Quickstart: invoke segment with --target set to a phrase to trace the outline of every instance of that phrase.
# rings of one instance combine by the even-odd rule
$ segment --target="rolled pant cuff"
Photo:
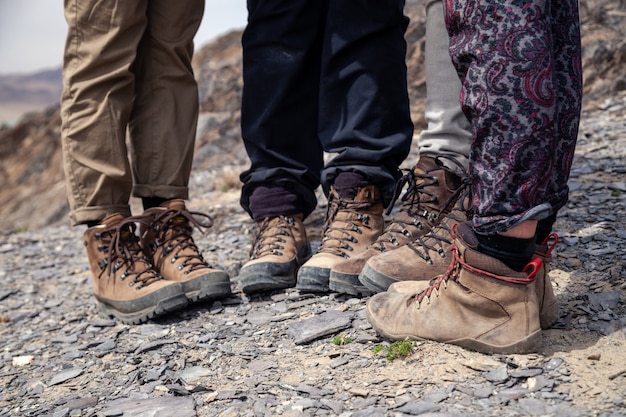
[[[116,213],[120,213],[126,217],[131,217],[131,210],[129,205],[107,205],[105,206],[98,206],[84,207],[74,210],[70,214],[70,221],[72,226],[76,226],[81,224],[85,224],[89,222],[100,221],[109,215]]]
[[[147,197],[158,197],[166,199],[189,199],[189,188],[185,186],[151,185],[145,184],[135,184],[133,187],[133,196],[138,198]]]

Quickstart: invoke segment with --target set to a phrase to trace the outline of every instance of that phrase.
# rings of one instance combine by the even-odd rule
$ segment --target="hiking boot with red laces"
[[[540,245],[536,245],[535,256],[539,257],[542,261],[542,265],[537,274],[537,278],[534,284],[536,291],[540,307],[540,320],[542,329],[547,329],[553,326],[560,316],[558,303],[555,295],[549,275],[549,268],[552,257],[552,252],[558,242],[558,235],[552,232]]]
[[[456,190],[458,194],[458,199],[452,211],[444,215],[440,222],[426,234],[394,250],[378,254],[367,261],[359,276],[359,281],[367,288],[375,293],[385,291],[392,284],[399,281],[415,280],[428,281],[433,277],[445,272],[450,262],[450,248],[452,241],[451,229],[454,224],[466,221],[468,217],[470,200],[469,195],[470,186],[466,181]]]
[[[367,261],[376,255],[396,249],[413,241],[427,233],[440,222],[441,218],[451,210],[458,198],[460,188],[462,183],[468,179],[464,169],[454,158],[447,156],[433,157],[426,154],[421,156],[415,168],[409,171],[403,176],[398,184],[397,189],[401,190],[407,184],[407,190],[401,199],[402,204],[400,209],[386,229],[384,233],[362,253],[334,265],[330,275],[329,286],[332,291],[347,293],[353,295],[371,295],[371,290],[361,284],[358,277]],[[455,170],[447,166],[456,166]]]
[[[541,343],[541,331],[537,295],[533,285],[542,261],[536,257],[528,264],[523,272],[516,272],[497,259],[484,255],[475,249],[477,242],[469,243],[457,234],[451,250],[452,261],[447,271],[434,279],[426,289],[416,294],[391,293],[387,292],[374,295],[367,303],[366,310],[368,321],[378,333],[392,340],[429,340],[452,344],[485,353],[513,354],[535,352]]]
[[[188,303],[180,284],[164,280],[154,268],[141,247],[136,233],[136,218],[124,216],[120,214],[112,214],[93,227],[87,229],[84,234],[84,242],[93,278],[93,290],[99,310],[103,313],[114,317],[124,323],[135,324],[144,322],[154,317],[185,307]]]
[[[356,190],[355,199],[342,199],[336,189],[331,186],[328,209],[322,242],[316,253],[301,267],[298,273],[296,289],[305,292],[327,292],[329,288],[329,276],[334,265],[361,253],[383,232],[384,226],[382,197],[377,187],[370,185]]]
[[[558,236],[555,234],[550,234],[541,245],[538,245],[535,251],[535,256],[541,259],[542,263],[537,272],[535,281],[530,285],[534,287],[538,298],[540,323],[542,329],[550,329],[559,318],[559,311],[557,299],[556,299],[548,273],[551,259],[551,253],[558,241]],[[428,288],[432,282],[428,281],[398,281],[389,286],[388,292],[393,293],[416,294]]]
[[[244,293],[249,293],[295,287],[297,268],[311,256],[311,249],[304,226],[302,213],[291,216],[280,216],[272,218],[267,218],[257,224],[259,230],[250,254],[251,260],[241,268],[238,279],[240,288]]]
[[[144,212],[141,237],[142,245],[156,269],[166,280],[180,283],[188,299],[192,301],[196,301],[226,297],[231,294],[230,282],[228,274],[221,270],[213,268],[205,261],[192,237],[192,226],[202,229],[212,227],[212,220],[208,215],[201,213],[188,211],[183,200],[175,199],[164,202],[158,207],[150,208]]]

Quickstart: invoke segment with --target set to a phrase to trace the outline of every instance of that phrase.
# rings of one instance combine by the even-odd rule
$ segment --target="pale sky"
[[[62,61],[62,55],[66,31],[66,25],[63,15],[63,0],[0,0],[0,75],[12,73],[28,73],[60,66]],[[246,9],[246,0],[207,0],[203,22],[196,37],[196,46],[200,46],[220,35],[232,29],[240,29],[245,26],[247,14]]]

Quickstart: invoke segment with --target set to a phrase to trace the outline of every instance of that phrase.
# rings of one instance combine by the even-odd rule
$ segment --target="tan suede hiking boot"
[[[139,244],[139,240],[135,233],[136,227],[135,223],[136,218],[124,216],[120,214],[112,214],[93,227],[87,229],[84,234],[84,242],[93,278],[93,290],[99,310],[103,313],[114,317],[126,324],[135,324],[144,322],[154,317],[185,307],[188,303],[180,284],[164,280],[153,267]]]
[[[240,288],[244,293],[249,293],[294,287],[296,283],[296,276],[297,270],[311,255],[311,247],[306,235],[302,213],[291,216],[280,216],[263,220],[257,224],[259,230],[250,254],[251,260],[241,268],[238,279]]]
[[[470,247],[461,237],[457,235],[452,248],[452,262],[447,272],[435,278],[427,289],[413,295],[386,292],[374,295],[367,303],[366,310],[368,321],[378,333],[392,340],[429,340],[457,345],[484,353],[512,354],[535,352],[541,343],[541,330],[536,292],[532,285],[541,263],[541,259],[535,258],[529,263],[524,272],[516,272],[498,260],[483,254]]]
[[[144,220],[142,224],[141,241],[146,253],[159,273],[167,280],[180,283],[188,299],[194,301],[221,298],[231,294],[230,282],[228,274],[207,264],[195,243],[192,237],[192,225],[201,228],[208,228],[213,224],[209,216],[202,213],[188,211],[183,200],[175,199],[164,202],[160,206],[146,210],[143,215]],[[204,219],[205,223],[199,221]]]
[[[542,329],[550,329],[559,318],[559,312],[558,303],[553,291],[552,285],[548,274],[551,257],[551,253],[558,241],[558,236],[552,233],[543,243],[536,248],[535,255],[543,261],[537,272],[535,281],[530,285],[534,288],[537,295],[539,310],[540,324]],[[433,281],[399,281],[390,285],[386,292],[394,293],[416,294],[428,288]],[[549,246],[549,242],[554,242],[550,245]]]
[[[539,245],[536,246],[535,255],[542,260],[542,265],[537,274],[537,278],[534,284],[540,307],[540,320],[542,329],[546,329],[551,328],[560,316],[558,302],[555,295],[549,275],[549,268],[552,257],[552,252],[558,242],[558,234],[552,233]]]
[[[450,262],[450,249],[453,239],[451,233],[451,229],[454,224],[468,220],[468,207],[470,203],[469,192],[470,188],[468,182],[459,187],[459,197],[452,211],[444,215],[440,222],[425,235],[395,250],[381,253],[369,259],[359,275],[359,281],[367,288],[375,293],[385,291],[393,282],[411,280],[416,281],[428,281],[433,277],[445,272]]]
[[[401,199],[402,203],[401,207],[383,233],[363,252],[344,261],[339,262],[333,266],[329,280],[330,290],[354,295],[368,295],[373,292],[362,284],[358,277],[367,261],[376,255],[396,249],[409,243],[424,235],[440,222],[441,218],[451,210],[458,198],[462,183],[468,181],[464,168],[454,158],[446,156],[432,157],[427,155],[421,156],[414,169],[407,172],[398,183],[398,191],[408,184],[407,190]],[[458,168],[453,170],[443,162],[448,162]]]
[[[306,292],[325,292],[329,290],[329,277],[332,269],[335,264],[357,255],[365,250],[383,232],[384,226],[382,197],[377,187],[370,185],[359,189],[353,201],[340,198],[339,193],[331,186],[327,215],[322,242],[316,253],[300,268],[297,277],[296,289]]]

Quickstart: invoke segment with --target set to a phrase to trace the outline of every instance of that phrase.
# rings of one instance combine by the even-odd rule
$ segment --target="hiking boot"
[[[536,245],[535,256],[539,257],[542,261],[542,265],[537,274],[537,278],[534,284],[536,291],[538,300],[540,307],[540,321],[542,329],[550,329],[560,317],[558,304],[549,275],[549,267],[552,257],[552,252],[558,242],[558,235],[552,232],[540,245]]]
[[[142,245],[156,269],[166,280],[180,283],[189,301],[196,301],[226,297],[231,294],[230,281],[227,273],[209,266],[201,254],[192,237],[193,226],[203,229],[212,226],[212,220],[208,215],[201,213],[188,211],[183,200],[175,199],[164,202],[158,207],[151,208],[145,211],[142,217],[145,219],[142,225],[141,239]]]
[[[542,244],[536,247],[535,256],[541,259],[542,263],[537,272],[535,281],[530,285],[534,287],[537,295],[539,310],[540,324],[542,329],[549,329],[559,319],[559,310],[557,300],[554,294],[551,282],[548,273],[551,257],[551,253],[558,241],[558,236],[552,233]],[[390,285],[386,292],[394,293],[415,294],[428,288],[432,281],[399,281]],[[552,245],[548,244],[552,241]]]
[[[523,272],[516,272],[500,261],[479,252],[475,249],[477,242],[469,243],[457,234],[451,249],[452,261],[446,273],[435,278],[425,290],[413,295],[388,292],[374,295],[367,303],[366,310],[368,321],[378,333],[392,340],[429,340],[457,345],[480,352],[507,354],[535,352],[541,342],[541,332],[537,294],[532,285],[542,262],[536,257],[528,264]]]
[[[455,205],[451,212],[444,215],[440,222],[426,234],[392,251],[384,252],[373,257],[368,260],[359,275],[359,280],[363,285],[374,293],[386,291],[389,286],[395,282],[411,280],[428,282],[431,278],[445,272],[450,262],[450,249],[453,239],[451,233],[452,225],[468,220],[470,199],[468,194],[470,189],[469,183],[465,182],[457,190],[459,196]]]
[[[320,246],[317,251],[300,269],[297,276],[297,289],[306,292],[327,292],[329,288],[329,276],[334,265],[345,260],[364,252],[367,248],[383,231],[384,226],[382,197],[377,187],[370,185],[357,189],[354,199],[342,199],[336,189],[331,187],[323,238]]]
[[[339,262],[333,266],[330,274],[329,283],[330,290],[355,295],[368,295],[373,293],[359,281],[358,277],[367,261],[378,254],[396,249],[428,233],[453,206],[458,198],[458,191],[467,176],[463,168],[456,160],[449,156],[433,157],[423,154],[413,170],[409,170],[401,179],[397,186],[397,190],[402,190],[404,186],[408,184],[406,192],[401,199],[402,203],[401,207],[383,233],[362,253],[347,260]],[[456,165],[459,169],[453,170],[444,165],[442,159],[449,160],[452,165]]]
[[[88,228],[84,234],[84,242],[90,267],[93,277],[93,290],[98,308],[103,313],[116,318],[125,324],[138,324],[160,315],[185,307],[188,303],[180,284],[164,280],[154,268],[139,244],[139,239],[135,233],[136,227],[135,223],[136,218],[124,216],[120,214],[112,214],[101,221],[98,225]]]
[[[311,256],[311,249],[304,226],[302,213],[291,216],[280,216],[272,218],[267,218],[257,223],[259,230],[250,254],[251,260],[241,268],[238,279],[240,288],[244,293],[290,288],[296,286],[296,275],[298,267]]]

